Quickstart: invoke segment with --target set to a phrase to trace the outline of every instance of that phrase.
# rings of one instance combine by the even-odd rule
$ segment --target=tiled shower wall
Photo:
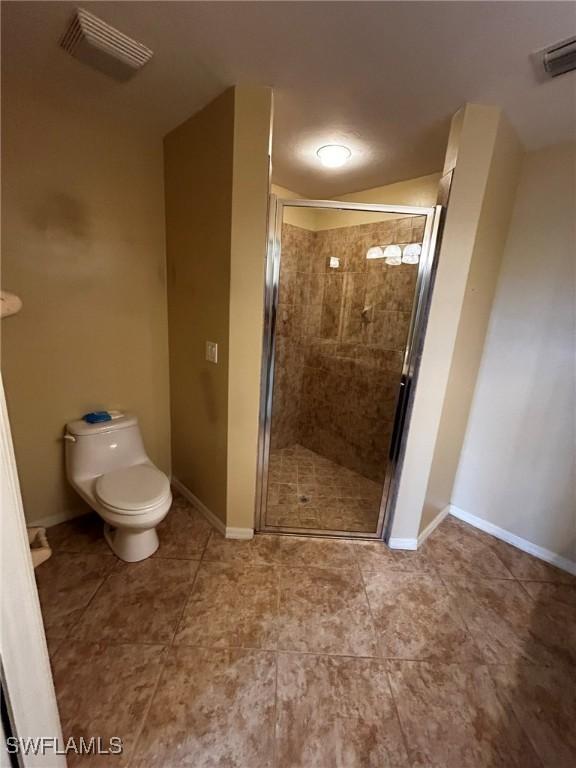
[[[372,245],[423,241],[424,217],[411,217],[361,225],[313,232],[288,224],[283,225],[279,299],[276,332],[276,354],[272,430],[272,448],[283,448],[298,443],[373,480],[383,482],[418,268],[414,265],[387,266],[383,260],[367,261],[366,250]],[[329,268],[330,256],[340,259],[338,268]]]
[[[311,274],[310,269],[316,242],[316,232],[285,224],[282,233],[282,257],[281,261],[279,298],[276,323],[275,369],[271,445],[272,449],[289,447],[298,442],[300,435],[300,398],[305,351],[309,320],[312,313],[308,313],[308,299],[311,288]],[[315,302],[321,305],[322,297],[320,293]]]

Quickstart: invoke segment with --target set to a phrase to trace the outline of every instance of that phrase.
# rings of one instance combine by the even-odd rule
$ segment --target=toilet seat
[[[170,485],[167,476],[151,464],[141,464],[127,467],[107,473],[99,477],[95,485],[95,492],[99,501],[111,509],[118,510],[125,514],[137,514],[160,504],[170,496]]]

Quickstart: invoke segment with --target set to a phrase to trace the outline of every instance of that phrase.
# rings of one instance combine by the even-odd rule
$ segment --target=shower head
[[[154,54],[150,49],[121,32],[87,11],[79,8],[75,12],[60,42],[62,48],[76,58],[117,80],[127,80],[146,64]]]

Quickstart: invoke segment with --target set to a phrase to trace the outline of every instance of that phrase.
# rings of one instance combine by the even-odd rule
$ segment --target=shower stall
[[[418,351],[422,338],[441,208],[395,206],[307,200],[278,200],[272,195],[266,282],[265,325],[260,428],[257,527],[259,531],[384,539],[391,522],[402,440]]]

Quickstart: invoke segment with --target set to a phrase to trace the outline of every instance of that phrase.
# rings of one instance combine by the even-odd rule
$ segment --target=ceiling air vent
[[[544,80],[558,76],[576,69],[576,36],[558,43],[541,50],[534,54],[534,60],[540,79]]]
[[[92,14],[82,9],[77,9],[60,42],[60,47],[81,61],[118,80],[127,80],[149,61],[153,54],[150,49],[119,31]]]

